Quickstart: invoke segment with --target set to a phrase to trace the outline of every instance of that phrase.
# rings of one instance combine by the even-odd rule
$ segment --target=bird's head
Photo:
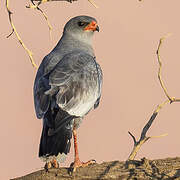
[[[95,18],[88,16],[78,16],[69,20],[66,24],[64,28],[64,34],[69,34],[74,36],[74,37],[86,39],[91,39],[91,38],[95,31],[98,31],[99,33],[99,27]]]

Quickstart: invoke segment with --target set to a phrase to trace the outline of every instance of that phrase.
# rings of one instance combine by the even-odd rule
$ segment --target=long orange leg
[[[72,163],[70,167],[72,168],[73,172],[75,172],[78,167],[85,167],[96,162],[95,160],[91,160],[87,162],[85,162],[85,163],[80,161],[79,156],[78,150],[77,139],[77,133],[75,129],[73,131],[74,145],[75,156],[74,159],[74,163]]]

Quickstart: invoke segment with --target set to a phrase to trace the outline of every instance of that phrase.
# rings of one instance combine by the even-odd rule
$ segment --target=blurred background
[[[128,157],[133,147],[133,143],[132,138],[127,134],[130,130],[138,139],[143,127],[158,104],[162,103],[166,98],[159,84],[157,76],[158,66],[156,54],[158,43],[160,38],[169,33],[173,34],[164,41],[161,50],[161,54],[163,62],[163,70],[162,74],[170,95],[180,98],[180,85],[179,81],[180,73],[180,56],[179,52],[180,42],[180,35],[179,12],[180,0],[169,1],[159,0],[154,1],[146,0],[140,2],[137,0],[123,0],[119,1],[105,0],[94,0],[99,7],[99,9],[94,8],[87,0],[80,0],[71,4],[66,2],[52,2],[41,5],[41,7],[49,17],[49,20],[53,27],[52,36],[52,41],[50,38],[47,24],[42,14],[35,10],[24,8],[31,2],[22,0],[14,1],[10,0],[10,7],[13,13],[13,21],[22,39],[27,46],[33,53],[35,61],[39,65],[44,56],[49,53],[59,40],[65,23],[71,18],[78,15],[89,15],[96,18],[100,27],[100,32],[95,34],[94,39],[94,47],[97,59],[102,67],[104,75],[104,79],[102,99],[99,108],[93,111],[86,116],[78,132],[80,157],[82,161],[86,161],[90,159],[96,159],[98,163],[116,160],[125,161]],[[0,12],[1,27],[0,30],[0,48],[1,52],[0,71],[1,86],[0,95],[1,122],[0,139],[0,157],[1,161],[0,166],[0,179],[4,180],[21,176],[42,169],[44,165],[38,157],[39,142],[42,128],[42,121],[36,118],[34,110],[32,89],[36,71],[30,63],[28,55],[19,43],[14,35],[7,39],[6,37],[11,31],[5,6],[5,1],[1,1]],[[153,136],[168,133],[168,136],[160,138],[152,139],[143,145],[136,158],[138,159],[144,157],[152,159],[180,156],[180,103],[175,103],[170,105],[166,105],[160,112],[148,133],[149,136]],[[73,159],[73,145],[65,163],[60,166],[69,166]]]

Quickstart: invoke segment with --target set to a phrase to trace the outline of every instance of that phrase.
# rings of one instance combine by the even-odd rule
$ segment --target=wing
[[[46,65],[48,60],[50,61],[54,56],[46,56],[39,68],[36,77],[34,85],[34,99],[36,114],[38,118],[42,118],[47,111],[50,104],[51,104],[51,108],[55,107],[58,105],[64,110],[68,112],[72,115],[76,115],[80,116],[85,114],[94,106],[95,109],[98,106],[101,94],[102,78],[102,72],[100,66],[96,62],[95,58],[85,53],[79,52],[74,52],[67,55],[62,58],[59,63],[53,63],[55,64],[53,68],[51,67],[52,70],[47,72],[44,66]],[[57,56],[55,56],[55,61],[57,62]],[[52,102],[52,96],[54,100]]]
[[[96,63],[95,58],[90,55],[83,52],[73,52],[73,53],[66,55],[56,66],[49,76],[49,85],[51,85],[51,89],[45,93],[48,94],[52,94],[53,90],[58,88],[58,92],[56,95],[56,102],[60,108],[67,112],[71,115],[78,116],[83,116],[88,113],[91,109],[99,100],[101,93],[102,77],[102,73],[99,65]]]
[[[101,97],[101,93],[103,78],[103,74],[100,66],[97,62],[96,64],[96,68],[98,73],[98,80],[99,84],[98,82],[99,86],[99,92],[100,90],[99,96],[94,105],[94,109],[98,107],[100,102]]]
[[[34,95],[34,102],[37,118],[41,119],[47,111],[48,108],[50,103],[50,96],[44,93],[52,87],[49,84],[49,76],[51,72],[58,62],[60,61],[61,57],[59,57],[59,60],[57,53],[51,52],[49,55],[45,56],[45,57],[40,65],[35,78],[33,91]]]

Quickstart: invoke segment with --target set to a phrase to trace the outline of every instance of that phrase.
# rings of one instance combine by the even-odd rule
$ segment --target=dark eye
[[[83,26],[87,23],[83,22],[78,22],[79,27],[80,26]]]

